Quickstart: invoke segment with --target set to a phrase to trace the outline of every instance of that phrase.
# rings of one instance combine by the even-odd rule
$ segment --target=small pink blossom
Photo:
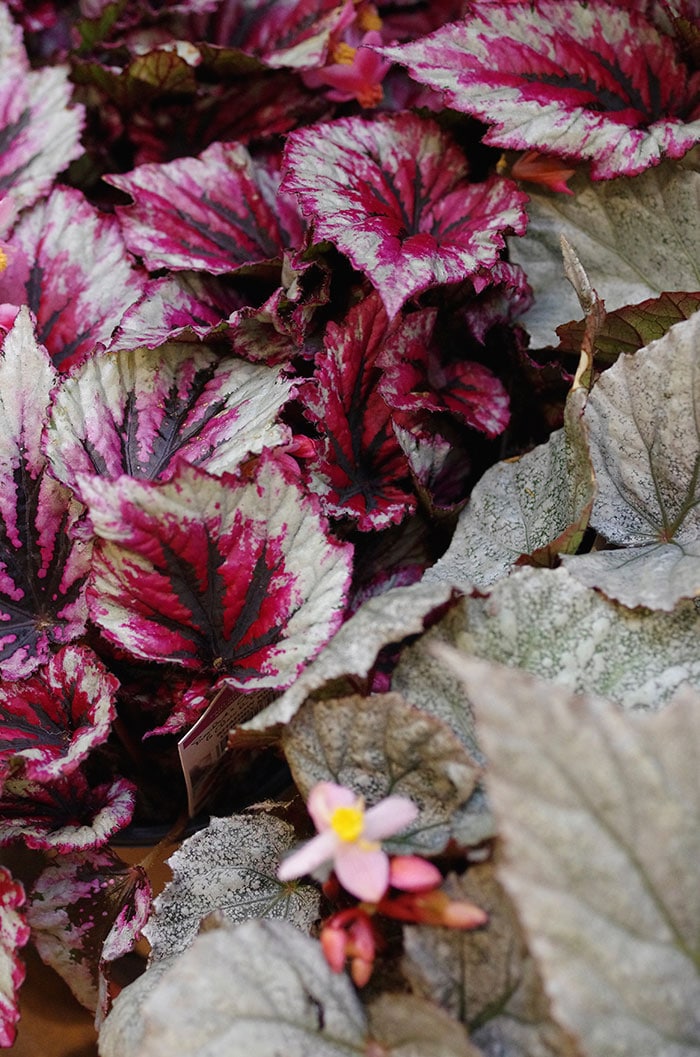
[[[368,983],[373,971],[378,938],[375,932],[372,920],[367,912],[362,906],[347,909],[336,914],[326,921],[321,931],[320,942],[326,960],[333,971],[339,973],[343,971],[346,961],[350,961],[350,976],[357,987],[363,987]]]
[[[340,102],[356,99],[362,107],[369,108],[376,106],[384,98],[381,83],[392,64],[372,50],[372,46],[382,46],[382,35],[374,29],[365,33],[356,47],[343,40],[334,48],[333,57],[334,61],[321,68],[304,72],[303,79],[308,88],[328,86],[327,96],[330,100]]]
[[[320,782],[310,792],[307,807],[318,831],[318,835],[283,861],[278,871],[278,879],[286,881],[316,870],[331,862],[341,886],[358,899],[373,903],[378,902],[386,892],[390,882],[390,865],[388,856],[381,848],[381,841],[403,829],[417,817],[418,809],[408,798],[392,795],[365,811],[364,800],[348,788],[329,782]]]
[[[407,892],[427,892],[437,887],[442,882],[442,875],[439,869],[433,864],[418,856],[412,855],[392,857],[390,864],[390,875],[389,882],[391,887]]]

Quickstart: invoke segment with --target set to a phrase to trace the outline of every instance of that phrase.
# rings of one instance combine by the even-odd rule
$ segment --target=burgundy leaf
[[[404,320],[404,330],[410,333],[410,340],[388,342],[380,356],[379,364],[385,372],[377,388],[391,408],[404,411],[446,411],[462,420],[467,425],[493,438],[502,433],[509,421],[509,399],[503,383],[489,370],[481,364],[466,360],[449,363],[441,362],[440,350],[431,338],[435,315],[432,310],[412,314]]]
[[[56,374],[45,351],[35,341],[28,311],[23,308],[5,339],[0,355],[0,622],[0,671],[5,679],[23,678],[47,660],[52,645],[67,643],[82,633],[87,615],[84,590],[90,559],[90,544],[71,538],[85,511],[70,492],[48,474],[39,443]]]
[[[0,801],[0,846],[21,839],[30,848],[53,850],[62,853],[89,850],[103,846],[118,831],[128,825],[133,814],[135,802],[134,787],[122,778],[91,787],[82,771],[78,768],[68,777],[44,785],[18,777],[7,778]]]
[[[107,941],[112,950],[118,937],[120,954],[132,949],[151,910],[151,886],[141,866],[129,866],[108,849],[63,855],[46,868],[36,881],[30,894],[28,917],[33,940],[42,959],[64,979],[80,1003],[94,1011],[98,1005],[99,973]]]
[[[321,260],[316,264],[293,262],[290,254],[285,252],[281,277],[282,283],[259,308],[248,306],[235,311],[228,318],[233,348],[237,354],[255,362],[263,361],[269,364],[284,362],[303,349],[305,339],[317,308],[329,301],[331,273]]]
[[[349,257],[355,267],[366,273],[379,292],[390,317],[394,317],[407,299],[431,286],[462,280],[497,261],[507,233],[523,234],[526,224],[525,195],[510,181],[495,176],[482,184],[469,184],[467,161],[449,136],[432,121],[410,113],[380,115],[373,122],[357,116],[291,132],[287,142],[285,188],[298,194],[304,214],[314,219],[316,239],[328,239]]]
[[[443,92],[446,104],[482,119],[491,126],[484,142],[515,149],[534,149],[574,159],[590,159],[592,178],[606,179],[621,175],[635,175],[667,156],[678,159],[700,140],[700,74],[691,74],[682,61],[675,42],[629,5],[593,0],[584,3],[563,3],[559,0],[523,0],[518,3],[473,5],[464,20],[444,27],[422,40],[381,49],[381,54],[407,66],[412,78]]]
[[[204,270],[211,274],[226,274],[253,263],[279,259],[286,244],[297,244],[302,238],[302,220],[287,206],[282,212],[277,206],[277,175],[263,164],[254,162],[244,145],[214,143],[197,158],[181,158],[166,164],[146,164],[125,175],[109,175],[105,180],[133,197],[134,205],[117,207],[127,244],[132,252],[143,257],[147,267]],[[282,227],[282,216],[292,230]]]
[[[168,480],[181,458],[212,473],[233,472],[245,456],[290,440],[289,428],[274,424],[277,414],[293,392],[291,382],[282,379],[279,370],[234,359],[221,360],[217,353],[206,346],[181,342],[169,344],[155,350],[140,349],[95,355],[73,371],[55,394],[46,436],[46,452],[57,477],[80,494],[78,479],[81,474],[115,478],[124,473],[136,478]]]
[[[106,343],[127,307],[141,295],[146,276],[132,267],[116,217],[98,212],[76,189],[56,187],[47,200],[38,204],[21,218],[8,243],[17,257],[12,269],[0,274],[0,300],[28,304],[37,319],[37,339],[46,346],[56,365],[63,370],[94,349],[99,342]],[[21,300],[16,300],[17,287],[22,291]]]
[[[519,265],[506,261],[498,261],[488,273],[488,284],[480,288],[476,296],[463,312],[465,324],[477,342],[484,344],[489,330],[495,325],[507,325],[514,322],[532,305],[533,296],[524,271]]]
[[[317,354],[317,369],[314,379],[302,387],[300,394],[307,414],[321,434],[316,457],[311,464],[315,487],[327,514],[354,519],[361,531],[384,528],[401,520],[415,508],[416,500],[410,480],[408,463],[394,435],[391,410],[377,388],[380,375],[378,358],[390,335],[405,333],[402,319],[390,326],[379,296],[373,294],[350,310],[342,325],[328,324],[323,353]]]
[[[0,777],[22,762],[22,777],[35,782],[49,782],[71,773],[85,758],[90,750],[107,739],[115,713],[114,699],[118,685],[116,678],[108,673],[93,652],[84,646],[67,646],[51,657],[46,665],[29,678],[16,682],[6,681],[0,685]]]
[[[84,478],[80,482],[100,544],[94,557],[94,576],[89,597],[91,614],[109,639],[141,658],[174,662],[191,669],[204,669],[244,689],[287,686],[335,632],[343,616],[351,562],[351,547],[333,542],[314,504],[272,458],[262,458],[253,480],[211,476],[184,464],[169,484],[157,485],[123,477],[113,482]]]
[[[619,355],[633,353],[661,337],[676,323],[686,319],[700,309],[700,292],[666,292],[654,298],[607,313],[601,327],[596,330],[594,341],[595,364],[598,368],[609,366],[616,361]],[[578,361],[586,331],[586,320],[564,324],[556,329],[560,340],[557,355],[574,357],[574,362]]]
[[[25,973],[24,967],[18,956],[18,951],[29,939],[30,930],[25,920],[26,914],[23,908],[25,903],[25,894],[22,885],[13,879],[6,867],[0,866],[0,1047],[11,1047],[15,1040],[16,1031],[15,1026],[19,1016],[17,1001],[17,992],[24,979]]]

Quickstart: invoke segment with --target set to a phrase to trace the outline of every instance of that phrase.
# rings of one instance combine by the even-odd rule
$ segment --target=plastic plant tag
[[[250,719],[269,703],[274,695],[265,690],[244,694],[225,685],[215,696],[206,710],[177,744],[187,790],[189,817],[196,815],[210,797],[216,786],[219,771],[217,765],[225,753],[230,730]]]

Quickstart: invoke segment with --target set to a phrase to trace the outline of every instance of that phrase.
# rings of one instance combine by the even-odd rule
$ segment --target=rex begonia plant
[[[700,239],[700,3],[696,0],[184,0],[171,4],[94,1],[23,3],[0,3],[0,853],[0,1046],[11,1047],[25,1011],[23,948],[29,940],[95,1017],[101,1057],[329,1055],[452,1057],[692,1057],[700,1047],[697,760],[700,594]],[[158,853],[170,855],[171,881],[154,897],[149,872]],[[157,845],[135,864],[123,846],[143,839]]]

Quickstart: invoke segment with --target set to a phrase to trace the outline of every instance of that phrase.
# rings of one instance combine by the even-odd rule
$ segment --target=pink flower
[[[373,29],[363,35],[357,48],[343,40],[335,47],[332,57],[334,61],[327,65],[318,69],[305,71],[302,76],[307,87],[311,88],[327,86],[331,89],[326,94],[330,100],[341,102],[355,99],[365,108],[375,107],[384,98],[381,83],[392,64],[371,50],[371,46],[381,46],[382,42],[381,34]]]
[[[372,920],[366,911],[360,905],[345,910],[334,915],[323,925],[320,936],[321,946],[326,960],[333,971],[339,973],[343,971],[346,960],[350,960],[350,976],[357,987],[363,987],[368,983],[373,971],[377,942]]]
[[[380,841],[401,830],[418,816],[418,809],[408,798],[392,795],[365,811],[364,800],[348,788],[329,782],[320,782],[310,792],[307,807],[319,834],[284,860],[278,871],[278,879],[286,881],[314,871],[328,863],[332,864],[340,884],[351,894],[363,901],[377,903],[388,889],[390,877],[389,857],[381,848]]]

